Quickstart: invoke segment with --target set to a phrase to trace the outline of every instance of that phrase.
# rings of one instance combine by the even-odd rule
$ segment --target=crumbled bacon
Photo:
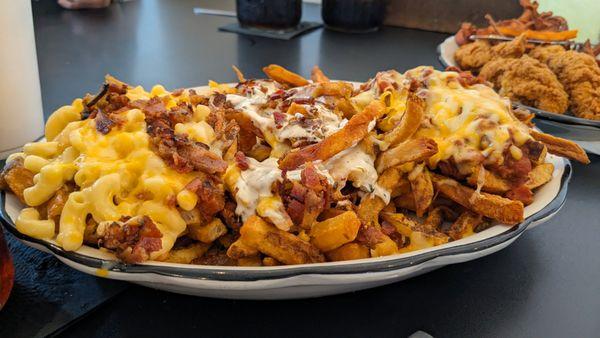
[[[280,192],[287,212],[294,223],[303,228],[309,228],[314,222],[322,211],[326,209],[330,201],[330,192],[331,188],[326,178],[318,173],[316,169],[312,163],[308,163],[301,173],[301,181],[291,181],[286,178],[280,188]]]
[[[274,113],[273,111],[273,116],[275,123],[276,128],[279,129],[283,127],[283,122],[285,122],[285,118],[286,118],[285,114],[281,113],[282,112],[275,111]]]
[[[185,189],[195,193],[198,197],[198,204],[200,207],[200,211],[207,219],[223,209],[225,206],[225,197],[224,188],[221,179],[213,175],[202,175],[195,178],[186,185]]]
[[[139,216],[130,219],[124,223],[114,222],[108,224],[98,240],[99,246],[115,251],[117,257],[127,263],[139,263],[149,259],[151,253],[162,249],[162,241],[161,243],[162,234],[153,221],[147,216]]]
[[[359,230],[356,240],[357,242],[365,245],[370,248],[374,248],[378,244],[384,242],[385,238],[381,230],[372,225],[362,226]]]
[[[221,210],[220,214],[222,218],[224,223],[231,229],[237,230],[237,229],[241,228],[242,224],[240,217],[236,215],[235,210],[237,205],[236,204],[229,195],[227,195],[224,208]]]
[[[235,162],[238,167],[242,170],[247,170],[249,167],[248,159],[247,158],[243,152],[239,151],[235,154]]]
[[[446,71],[456,72],[460,76],[458,76],[457,80],[463,87],[467,87],[472,86],[476,84],[488,84],[484,79],[478,76],[474,76],[470,71],[462,71],[458,68],[453,66],[447,66]]]
[[[109,116],[98,109],[94,119],[95,121],[95,126],[97,131],[105,135],[109,133],[112,128],[113,127],[114,127],[116,123],[113,119],[109,118]]]
[[[209,150],[208,146],[202,143],[193,141],[184,135],[176,135],[170,130],[164,130],[162,134],[151,138],[152,149],[171,167],[179,172],[184,173],[194,171],[201,171],[210,174],[223,174],[227,168],[227,163],[218,156]]]

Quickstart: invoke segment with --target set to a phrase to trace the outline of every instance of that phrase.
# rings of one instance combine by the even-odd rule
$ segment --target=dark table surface
[[[29,260],[22,257],[34,254],[12,239],[11,246],[19,274],[13,296],[0,317],[0,328],[14,322],[59,321],[70,299],[97,293],[93,301],[80,306],[79,312],[88,314],[60,332],[65,337],[98,336],[167,336],[180,334],[199,336],[259,336],[402,337],[421,330],[438,337],[492,336],[543,337],[600,336],[600,157],[593,156],[589,166],[576,164],[565,207],[551,221],[528,232],[505,250],[479,260],[451,266],[399,283],[366,291],[317,299],[286,301],[240,301],[209,299],[174,294],[87,276],[65,267],[43,253]],[[250,77],[261,76],[260,67],[270,63],[277,63],[307,76],[313,64],[319,64],[331,78],[365,81],[377,71],[392,68],[403,70],[425,63],[440,68],[434,48],[445,38],[444,34],[387,27],[374,34],[349,35],[318,29],[289,42],[242,36],[216,31],[219,26],[233,22],[234,18],[193,15],[192,8],[197,6],[233,9],[233,1],[167,1],[145,0],[112,5],[109,9],[79,12],[60,10],[53,1],[33,2],[45,114],[99,86],[105,73],[109,73],[127,82],[147,86],[159,83],[171,88],[205,84],[207,80],[234,81],[229,65],[236,64]],[[12,325],[8,336],[29,336],[34,325]],[[319,20],[319,6],[305,5],[304,19]],[[36,286],[47,289],[44,297],[28,296]],[[30,273],[24,264],[37,264],[39,270]],[[50,325],[36,332],[44,334],[56,328]]]

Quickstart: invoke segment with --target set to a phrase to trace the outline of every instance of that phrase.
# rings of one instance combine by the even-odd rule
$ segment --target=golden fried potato
[[[338,248],[333,250],[326,253],[327,258],[332,261],[341,261],[358,259],[369,258],[370,254],[369,248],[361,244],[357,243],[347,243]]]
[[[218,238],[227,233],[227,229],[220,219],[214,218],[213,220],[205,224],[188,224],[188,236],[196,240],[206,243],[211,243]]]
[[[326,160],[357,143],[365,137],[369,132],[369,124],[383,113],[384,109],[383,104],[378,101],[373,101],[360,113],[353,116],[345,126],[336,132],[322,140],[321,142],[287,153],[284,157],[279,160],[279,167],[283,170],[294,170],[304,163],[319,160]]]
[[[430,157],[438,152],[437,144],[431,139],[420,138],[416,139],[410,139],[395,146],[381,153],[377,159],[375,164],[378,172],[382,172],[388,168],[400,165],[409,162],[420,162]]]
[[[479,214],[499,221],[503,223],[512,225],[523,221],[523,213],[524,207],[522,202],[512,200],[488,193],[484,193],[476,194],[474,189],[462,185],[454,180],[434,173],[432,176],[435,188],[450,199],[467,208]]]
[[[281,230],[269,224],[257,216],[250,216],[240,229],[241,239],[244,244],[257,249],[262,253],[286,264],[299,264],[323,262],[325,259],[318,249],[312,245],[287,232]]]
[[[529,172],[528,176],[528,180],[525,184],[526,187],[530,189],[534,189],[543,185],[551,180],[554,169],[553,164],[549,163],[543,163],[535,167]]]
[[[326,252],[333,250],[345,244],[353,241],[357,236],[361,223],[356,214],[352,211],[347,211],[337,216],[333,217],[321,222],[314,223],[310,231],[311,243],[321,251]]]
[[[286,69],[278,65],[272,64],[263,68],[263,72],[270,78],[280,83],[288,85],[292,87],[296,87],[303,86],[309,84],[307,80],[301,76]]]
[[[316,83],[327,82],[329,82],[329,78],[323,73],[319,66],[315,65],[312,70],[311,73],[311,80]]]
[[[588,165],[590,161],[586,153],[579,145],[572,141],[560,138],[530,129],[530,135],[535,139],[543,143],[547,148],[550,153],[561,156],[569,158]]]
[[[474,234],[475,230],[479,225],[483,223],[483,217],[480,215],[470,211],[464,211],[458,218],[450,227],[447,234],[454,240],[457,240]]]
[[[434,193],[433,186],[429,172],[426,166],[422,163],[414,168],[408,176],[408,177],[415,202],[417,216],[421,217],[429,207],[433,201]]]
[[[394,146],[401,142],[405,141],[415,133],[420,126],[425,112],[426,104],[425,100],[417,96],[415,92],[411,91],[408,94],[406,110],[399,124],[390,131],[384,134],[383,141],[390,146]]]
[[[168,254],[164,261],[166,262],[184,264],[189,264],[195,259],[202,256],[210,248],[210,244],[197,242],[185,247],[171,250]]]

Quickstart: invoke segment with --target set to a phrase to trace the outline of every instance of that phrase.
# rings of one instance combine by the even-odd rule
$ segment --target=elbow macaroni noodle
[[[184,189],[185,185],[196,177],[193,173],[179,173],[170,168],[150,148],[144,114],[137,108],[119,113],[125,122],[104,135],[96,131],[94,119],[82,120],[83,100],[77,99],[69,106],[61,107],[48,119],[45,130],[46,141],[26,144],[23,152],[12,156],[24,158],[24,167],[34,173],[34,185],[24,190],[24,199],[27,205],[33,207],[42,205],[52,198],[56,192],[68,182],[73,181],[80,188],[70,193],[61,213],[56,240],[65,250],[76,250],[82,245],[87,218],[91,217],[98,223],[116,221],[123,216],[150,216],[162,234],[162,249],[152,253],[151,258],[156,259],[169,252],[175,241],[186,229],[186,224],[176,208],[167,202],[174,199],[183,210],[191,210],[196,206],[198,199],[195,193]],[[55,222],[51,219],[40,219],[40,213],[34,208],[24,208],[16,221],[17,229],[24,234],[41,239],[52,239],[55,234]],[[204,121],[210,111],[206,106],[197,105],[194,109],[193,122],[178,125],[177,132],[188,134],[193,140],[209,143],[215,138],[214,130]],[[177,103],[162,86],[155,86],[149,94],[141,87],[130,88],[126,94],[130,100],[148,99],[154,96],[161,96],[167,107],[174,107]],[[186,100],[184,95],[179,101]]]

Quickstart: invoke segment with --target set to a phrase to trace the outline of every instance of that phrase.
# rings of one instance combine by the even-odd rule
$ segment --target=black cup
[[[383,23],[385,14],[385,10],[387,2],[386,0],[322,0],[322,18],[327,28],[339,31],[357,33],[372,32],[378,30]]]
[[[278,29],[282,30],[295,28],[299,24],[302,13],[302,0],[236,0],[237,10],[237,17],[241,26],[245,27],[249,27],[273,29]]]

